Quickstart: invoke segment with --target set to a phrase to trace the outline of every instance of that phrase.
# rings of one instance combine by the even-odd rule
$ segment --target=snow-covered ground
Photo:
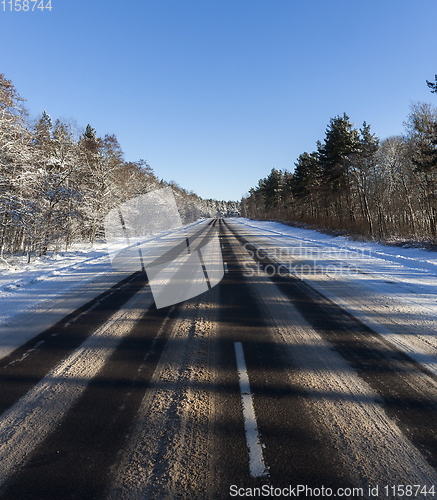
[[[52,299],[97,277],[111,271],[110,259],[106,250],[106,246],[102,244],[91,246],[85,243],[77,243],[68,251],[48,255],[33,261],[29,264],[26,263],[26,256],[20,259],[14,258],[14,266],[8,269],[3,266],[0,270],[0,323],[8,322],[15,316],[48,300]]]
[[[148,498],[156,494],[173,498],[177,491],[186,492],[191,485],[208,492],[210,474],[216,474],[217,440],[214,431],[217,422],[216,409],[223,408],[224,395],[210,389],[227,383],[229,372],[216,366],[218,343],[214,341],[220,328],[228,329],[226,321],[219,322],[217,305],[220,299],[217,288],[213,288],[212,293],[181,305],[179,315],[169,328],[169,337],[138,413],[135,426],[121,460],[109,498]],[[289,353],[294,369],[286,374],[295,394],[305,394],[306,404],[311,403],[311,433],[318,429],[331,440],[335,454],[344,466],[344,478],[350,478],[357,486],[401,484],[436,484],[435,471],[381,405],[378,393],[352,369],[349,364],[301,315],[297,308],[267,279],[273,268],[259,269],[251,258],[251,248],[244,248],[232,240],[231,245],[248,273],[257,272],[250,281],[259,291],[252,296],[263,298],[258,304],[272,321],[265,321],[271,337]],[[274,223],[232,218],[229,223],[248,239],[258,251],[267,253],[322,294],[341,305],[387,339],[436,373],[437,347],[436,325],[437,252],[362,243]],[[49,372],[40,382],[3,415],[0,424],[0,459],[3,482],[53,430],[84,391],[88,382],[97,372],[152,301],[151,291],[145,288],[135,295],[87,340]],[[123,279],[123,273],[112,269],[105,247],[77,246],[70,252],[35,262],[21,270],[0,272],[0,358],[42,328]],[[435,396],[426,375],[418,370],[409,377],[413,395]],[[171,243],[175,238],[170,232],[155,236]],[[261,416],[263,407],[255,400],[254,408]],[[155,340],[165,332],[162,326],[156,333]],[[249,367],[249,378],[256,373],[256,367]],[[238,418],[238,411],[230,419]]]
[[[312,230],[297,228],[274,222],[256,221],[240,218],[228,220],[240,232],[245,233],[248,240],[261,252],[270,253],[275,260],[283,264],[283,271],[289,270],[329,299],[341,306],[397,347],[408,354],[437,375],[437,252],[413,248],[396,247],[373,243],[358,242],[342,237],[334,237]],[[266,273],[274,272],[272,267],[260,272]]]
[[[0,360],[21,345],[58,322],[63,318],[107,290],[128,275],[112,269],[109,257],[103,244],[92,247],[85,244],[77,244],[70,251],[48,256],[25,265],[25,259],[12,269],[0,268]]]
[[[48,328],[60,320],[132,274],[136,269],[117,270],[112,267],[109,252],[112,248],[103,243],[92,246],[84,243],[73,245],[69,251],[52,254],[27,264],[26,257],[13,259],[13,266],[0,265],[0,358],[4,357],[17,347]],[[145,246],[153,249],[158,241],[163,242],[167,239],[171,240],[178,231],[189,234],[195,231],[203,219],[177,231],[167,230],[142,240]]]
[[[267,251],[287,269],[293,272],[325,296],[343,307],[399,348],[408,353],[437,374],[437,253],[421,249],[392,247],[374,243],[355,242],[344,237],[334,237],[311,230],[296,228],[273,222],[262,222],[239,218],[227,220],[246,235],[260,251]],[[129,275],[112,268],[105,245],[90,247],[84,244],[75,246],[69,251],[50,256],[27,265],[24,259],[15,270],[0,268],[0,357],[38,333]]]

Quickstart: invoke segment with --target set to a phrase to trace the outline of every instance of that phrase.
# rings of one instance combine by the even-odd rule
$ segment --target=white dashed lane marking
[[[249,451],[249,464],[250,472],[252,477],[264,477],[269,475],[264,460],[261,442],[259,437],[256,419],[253,402],[244,355],[242,344],[239,342],[234,343],[236,356],[239,381],[243,411],[244,423],[247,443]]]

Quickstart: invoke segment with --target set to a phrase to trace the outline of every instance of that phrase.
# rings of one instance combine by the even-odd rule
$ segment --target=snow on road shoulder
[[[144,307],[152,303],[153,299],[149,290],[144,287],[127,301],[109,320],[101,326],[65,359],[56,366],[25,395],[4,413],[0,421],[0,487],[10,475],[49,434],[83,393],[89,382],[96,374],[119,344],[124,336],[128,334],[144,312]]]
[[[361,266],[372,271],[384,272],[383,264],[397,266],[401,272],[399,278],[408,271],[414,273],[419,277],[431,276],[437,278],[437,252],[417,248],[393,247],[378,243],[354,241],[346,237],[340,236],[332,236],[308,229],[298,228],[275,222],[265,221],[256,221],[243,218],[229,219],[230,222],[254,231],[260,237],[275,239],[279,242],[277,238],[283,236],[292,238],[302,243],[302,249],[311,245],[317,248],[331,249],[333,253],[344,257],[348,255],[351,260],[362,255]],[[393,275],[394,266],[386,271]],[[369,257],[367,268],[364,257]],[[375,259],[379,259],[377,269],[375,265]]]
[[[66,252],[52,253],[33,261],[29,264],[26,263],[27,257],[15,257],[13,264],[8,268],[0,263],[0,325],[10,321],[15,316],[34,308],[42,303],[56,298],[68,291],[79,287],[103,275],[114,272],[108,253],[108,246],[104,243],[91,245],[87,243],[75,243]],[[167,230],[146,239],[147,244],[153,245],[154,242],[172,234],[174,230]],[[192,231],[204,220],[200,220],[186,226],[185,230]]]
[[[66,292],[94,279],[98,276],[111,272],[110,260],[105,245],[101,244],[93,247],[87,244],[75,244],[69,251],[52,254],[26,264],[26,256],[21,260],[15,259],[16,264],[12,269],[0,268],[0,325],[8,322],[15,316],[35,307],[42,303],[53,299]]]
[[[414,248],[391,247],[383,244],[358,242],[342,237],[335,237],[312,230],[297,228],[274,222],[256,221],[239,218],[228,220],[259,250],[270,254],[274,259],[326,297],[344,308],[386,339],[437,375],[437,252]]]
[[[63,318],[132,274],[133,269],[117,270],[112,267],[107,245],[103,243],[91,245],[86,243],[75,243],[69,251],[53,253],[27,264],[26,257],[15,258],[13,267],[0,266],[0,359],[6,356],[18,347],[55,324]],[[147,237],[142,241],[145,245],[153,247],[158,241],[171,241],[176,230],[170,229]],[[177,231],[185,231],[188,236],[197,230],[199,225],[208,220],[200,219]]]
[[[0,360],[26,342],[49,328],[129,275],[115,271],[111,267],[109,257],[103,246],[91,248],[85,245],[76,245],[71,251],[56,255],[52,255],[23,266],[13,272],[0,269]]]

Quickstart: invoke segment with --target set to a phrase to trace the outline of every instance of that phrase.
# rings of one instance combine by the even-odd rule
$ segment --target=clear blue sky
[[[437,104],[437,95],[430,93],[424,80],[433,80],[437,70],[437,0],[368,0],[364,1],[314,0],[52,0],[52,11],[9,12],[9,3],[0,6],[0,72],[13,82],[34,118],[45,109],[54,118],[73,118],[84,128],[89,122],[101,136],[107,133],[116,135],[128,160],[146,159],[159,177],[173,181],[205,198],[238,199],[273,168],[293,170],[296,159],[303,151],[314,151],[317,139],[323,140],[329,118],[346,112],[359,127],[365,119],[381,138],[400,133],[411,102],[423,101]]]

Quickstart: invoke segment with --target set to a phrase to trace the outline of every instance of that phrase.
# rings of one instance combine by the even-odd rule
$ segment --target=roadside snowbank
[[[268,253],[278,262],[329,299],[341,306],[391,343],[427,368],[437,376],[437,252],[413,248],[393,247],[375,243],[356,242],[341,236],[334,237],[311,230],[292,227],[277,223],[236,218],[228,220],[259,250]]]
[[[103,243],[92,246],[85,243],[76,243],[69,251],[52,254],[26,265],[26,257],[14,259],[16,265],[12,269],[0,268],[0,359],[21,345],[58,322],[63,318],[132,274],[133,270],[117,270],[112,267],[107,245]],[[145,238],[144,243],[152,248],[159,241],[171,240],[175,229],[163,231]],[[201,219],[181,229],[189,234],[205,219]]]
[[[103,274],[111,272],[110,260],[104,244],[91,246],[85,243],[77,243],[68,251],[46,256],[27,264],[24,256],[22,260],[14,259],[18,264],[12,269],[0,269],[0,324],[7,322],[13,317],[35,307],[43,302],[56,298],[61,294],[73,289]]]

